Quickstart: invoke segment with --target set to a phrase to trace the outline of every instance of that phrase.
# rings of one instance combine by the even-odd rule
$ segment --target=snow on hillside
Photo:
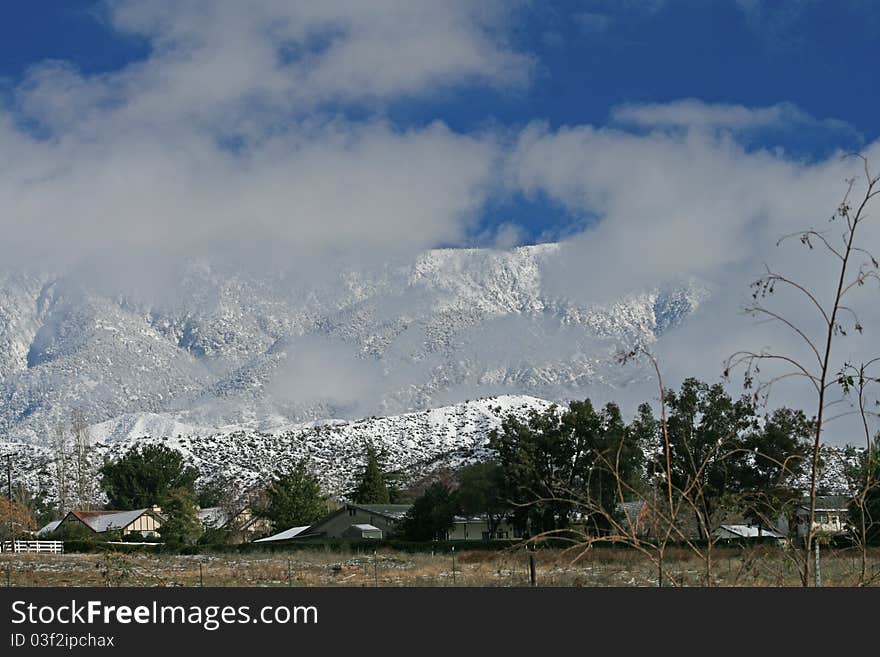
[[[59,420],[67,422],[74,407],[92,424],[111,423],[99,430],[109,439],[131,433],[174,434],[191,432],[185,427],[242,426],[255,431],[272,431],[278,424],[403,413],[481,396],[521,393],[554,400],[578,396],[586,385],[621,383],[613,354],[619,345],[649,344],[694,313],[707,291],[695,283],[637,292],[607,305],[584,305],[549,292],[541,273],[559,250],[554,243],[506,250],[448,249],[429,251],[409,262],[393,262],[363,270],[341,270],[328,279],[290,271],[267,275],[246,274],[219,263],[180,263],[180,271],[164,273],[176,286],[157,295],[112,288],[112,282],[64,273],[0,273],[0,436],[45,444]]]
[[[441,467],[456,468],[492,456],[487,446],[488,435],[510,414],[523,418],[533,411],[542,412],[551,406],[551,402],[528,396],[501,396],[473,400],[449,406],[396,416],[366,418],[354,421],[338,420],[281,427],[271,432],[236,429],[193,434],[194,429],[160,416],[144,416],[121,423],[106,423],[92,427],[91,436],[105,436],[93,444],[93,463],[95,468],[106,459],[117,458],[135,445],[158,443],[179,451],[189,463],[199,468],[203,483],[219,476],[233,479],[245,488],[265,483],[276,469],[283,469],[303,458],[309,463],[327,492],[343,498],[364,462],[366,445],[372,445],[385,455],[386,469],[400,473],[404,484]],[[0,441],[0,457],[12,455],[14,480],[23,483],[33,492],[43,492],[48,501],[54,500],[53,455],[45,446]],[[823,493],[847,493],[847,481],[843,474],[846,464],[853,462],[840,447],[825,446],[822,459],[827,463],[818,485]],[[809,487],[805,476],[800,484],[804,490]]]
[[[94,464],[117,457],[136,444],[161,443],[182,453],[188,462],[197,467],[207,481],[219,475],[234,478],[244,486],[250,486],[266,480],[275,469],[283,469],[299,459],[307,459],[329,493],[343,496],[363,463],[366,445],[372,445],[385,455],[387,468],[412,477],[436,467],[439,463],[458,464],[485,456],[488,434],[510,413],[525,418],[531,410],[540,412],[552,405],[548,401],[526,396],[503,396],[468,401],[450,406],[396,416],[296,425],[271,432],[254,432],[241,429],[201,434],[188,432],[194,429],[159,416],[133,417],[122,423],[105,423],[91,428],[92,437],[103,437],[94,443]],[[0,455],[11,454],[16,481],[24,481],[32,491],[44,491],[54,500],[52,454],[48,448],[27,443],[0,442]]]

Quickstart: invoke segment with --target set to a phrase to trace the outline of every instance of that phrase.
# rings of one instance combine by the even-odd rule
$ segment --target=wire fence
[[[575,558],[570,551],[550,550],[503,552],[462,551],[453,553],[415,554],[386,550],[352,553],[321,550],[252,555],[228,554],[191,555],[114,553],[62,554],[27,552],[0,553],[0,586],[179,586],[288,587],[332,586],[354,587],[457,586],[482,587],[603,587],[658,586],[658,563],[637,551],[594,548]],[[800,586],[800,578],[795,564],[779,549],[716,549],[708,575],[711,586]],[[707,564],[687,551],[672,550],[664,556],[664,586],[707,586]],[[860,582],[861,560],[857,549],[826,550],[822,556],[822,583],[827,586],[856,586]],[[880,586],[880,549],[870,550],[863,584]]]

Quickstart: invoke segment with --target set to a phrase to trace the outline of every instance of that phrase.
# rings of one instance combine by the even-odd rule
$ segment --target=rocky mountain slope
[[[156,416],[140,418],[132,424],[109,422],[92,428],[91,464],[95,471],[104,460],[119,456],[136,444],[161,443],[182,453],[188,462],[196,466],[206,481],[221,475],[233,479],[245,489],[264,481],[277,469],[283,469],[302,458],[309,462],[327,492],[343,496],[363,464],[367,444],[376,447],[384,456],[387,470],[402,472],[409,480],[440,466],[455,466],[485,457],[488,434],[510,413],[524,418],[533,410],[540,412],[550,406],[550,402],[527,396],[504,396],[469,401],[445,407],[397,416],[367,418],[354,421],[336,420],[283,427],[271,432],[258,432],[235,429],[199,435],[196,428],[178,424],[174,427],[183,433],[171,434],[167,418]],[[32,491],[43,491],[49,501],[56,498],[53,451],[45,445],[0,441],[0,457],[11,456],[15,482],[24,484]],[[161,433],[151,435],[150,428],[159,428]]]
[[[555,244],[547,244],[507,250],[455,249],[429,251],[413,261],[335,271],[333,276],[312,277],[295,270],[267,275],[245,274],[233,267],[194,261],[162,275],[173,283],[138,292],[98,276],[36,272],[0,273],[0,436],[44,445],[57,422],[68,423],[72,409],[79,409],[90,424],[133,421],[130,417],[151,414],[200,429],[202,436],[228,424],[250,431],[266,431],[292,422],[396,414],[487,395],[524,394],[550,399],[574,396],[587,384],[624,382],[612,355],[620,344],[651,343],[694,311],[707,293],[698,284],[639,292],[606,306],[584,305],[548,292],[541,268],[559,252]]]
[[[401,473],[403,485],[441,467],[457,467],[486,458],[490,453],[487,446],[488,436],[510,413],[525,419],[531,411],[543,412],[551,402],[528,396],[501,396],[472,400],[444,407],[396,416],[365,418],[353,421],[337,420],[280,427],[272,432],[249,431],[233,428],[211,433],[199,433],[205,428],[189,427],[162,416],[134,416],[123,422],[111,421],[92,428],[91,464],[94,472],[107,459],[116,458],[137,444],[160,443],[179,451],[187,461],[199,469],[203,482],[219,477],[233,480],[244,489],[266,482],[276,469],[284,469],[295,461],[306,460],[319,478],[325,491],[335,496],[344,497],[364,463],[367,444],[376,447],[384,456],[386,470]],[[13,480],[36,492],[42,492],[49,503],[56,499],[55,464],[52,450],[44,446],[27,443],[0,441],[0,459],[12,458]],[[842,449],[828,446],[822,454],[826,465],[819,483],[823,492],[846,493],[847,483],[843,473],[848,458]],[[806,479],[800,483],[805,487],[809,485]]]

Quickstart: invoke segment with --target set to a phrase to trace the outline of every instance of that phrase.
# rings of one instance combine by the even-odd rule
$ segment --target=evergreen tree
[[[430,485],[421,496],[417,498],[401,522],[401,532],[407,540],[418,541],[445,540],[448,530],[454,525],[454,517],[458,510],[455,498],[449,487],[442,483],[437,482]]]
[[[276,471],[272,481],[266,489],[264,506],[257,510],[257,514],[270,520],[275,531],[283,531],[292,527],[311,525],[317,522],[327,513],[327,498],[323,493],[319,482],[304,462],[300,461],[286,471]]]
[[[848,475],[855,485],[856,490],[849,504],[849,514],[848,524],[853,532],[868,545],[880,545],[880,434],[876,434],[869,453],[865,448],[857,453],[854,465],[850,466]],[[864,527],[864,537],[861,536]]]
[[[494,461],[488,461],[467,466],[460,473],[459,479],[460,483],[456,493],[456,499],[462,512],[467,515],[486,515],[490,535],[494,537],[497,525],[508,506],[504,499],[503,490],[503,472],[500,465]]]
[[[110,508],[123,509],[134,509],[164,504],[164,499],[171,490],[181,488],[192,490],[199,473],[197,469],[186,465],[180,453],[163,445],[146,445],[131,449],[118,459],[104,464],[100,470],[102,488],[107,495]]]
[[[676,490],[683,493],[688,503],[687,507],[693,512],[702,538],[707,538],[723,499],[735,491],[738,462],[745,452],[742,438],[757,427],[757,417],[752,403],[745,395],[735,402],[720,384],[709,385],[694,378],[688,378],[683,382],[680,392],[667,391],[666,404],[670,414],[667,423],[670,443],[672,483]]]
[[[367,449],[367,460],[363,470],[360,474],[350,497],[353,502],[359,504],[390,504],[390,495],[387,476],[380,465],[376,449],[370,445]]]
[[[783,407],[775,410],[765,420],[762,427],[745,436],[742,441],[743,454],[733,455],[731,461],[735,464],[734,477],[731,486],[740,498],[744,514],[749,521],[760,526],[772,525],[780,514],[792,515],[795,503],[800,502],[800,493],[796,479],[806,471],[810,446],[809,441],[815,430],[814,423],[806,417],[803,411]]]
[[[640,477],[642,464],[642,452],[623,421],[618,407],[611,402],[598,412],[588,399],[582,402],[572,401],[564,411],[555,406],[542,413],[532,412],[525,422],[512,415],[503,420],[501,430],[491,432],[489,444],[498,454],[498,461],[502,469],[504,496],[511,503],[513,524],[521,531],[531,530],[534,534],[568,527],[573,510],[578,506],[593,514],[595,531],[605,531],[608,523],[600,519],[614,512],[616,501],[618,476],[627,481]]]
[[[168,547],[194,544],[203,533],[203,527],[198,517],[198,509],[194,492],[189,488],[182,487],[170,490],[165,496],[161,514],[167,519],[159,529],[159,534]]]

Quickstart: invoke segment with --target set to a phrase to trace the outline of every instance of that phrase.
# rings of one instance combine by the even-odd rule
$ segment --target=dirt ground
[[[243,587],[308,586],[476,586],[521,587],[530,585],[530,553],[521,550],[494,552],[471,551],[452,554],[413,554],[381,549],[375,554],[318,549],[267,554],[215,554],[193,555],[100,553],[55,555],[43,554],[0,554],[0,586],[238,586]],[[537,585],[567,587],[658,586],[658,564],[635,550],[596,548],[587,551],[539,550],[534,553]],[[794,555],[777,548],[753,549],[714,549],[710,575],[712,586],[799,586],[800,581]],[[667,553],[662,567],[665,586],[706,586],[706,562],[692,553],[679,550]],[[820,572],[823,586],[857,586],[861,561],[857,550],[828,550],[822,555]],[[867,585],[880,585],[880,549],[871,551],[867,568]]]

